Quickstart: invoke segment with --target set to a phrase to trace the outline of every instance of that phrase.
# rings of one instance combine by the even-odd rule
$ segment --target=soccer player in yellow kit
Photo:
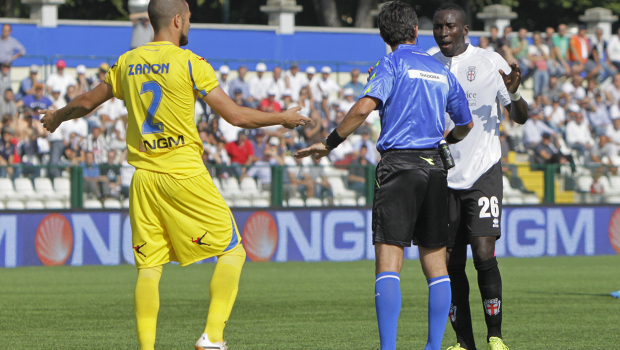
[[[213,256],[219,257],[209,287],[211,298],[205,331],[196,344],[194,349],[227,349],[223,337],[223,331],[236,297],[241,270],[246,257],[238,230],[229,208],[216,188],[202,161],[203,148],[194,121],[195,98],[199,95],[223,118],[234,125],[245,128],[279,125],[292,129],[311,120],[298,114],[299,107],[280,113],[266,113],[238,106],[220,88],[212,67],[202,58],[179,47],[187,44],[190,24],[190,12],[186,0],[150,0],[148,12],[155,34],[152,42],[125,53],[109,71],[103,84],[71,101],[66,107],[56,111],[42,111],[45,115],[41,120],[46,129],[53,132],[62,122],[87,115],[112,96],[126,101],[129,117],[127,134],[128,162],[136,167],[130,190],[130,216],[133,235],[133,246],[138,275],[135,293],[135,307],[138,337],[141,350],[154,349],[159,298],[158,287],[163,264],[176,260],[182,267]]]

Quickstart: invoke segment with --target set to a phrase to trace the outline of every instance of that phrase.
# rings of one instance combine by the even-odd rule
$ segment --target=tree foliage
[[[578,17],[584,13],[587,8],[602,7],[612,10],[614,14],[620,15],[620,1],[616,0],[429,0],[425,1],[413,0],[401,0],[414,6],[419,16],[432,19],[435,9],[442,4],[449,1],[457,3],[463,7],[468,15],[470,27],[474,30],[482,30],[484,24],[474,16],[487,5],[500,4],[511,6],[519,17],[511,22],[514,27],[524,27],[530,30],[543,30],[548,26],[556,27],[561,23],[578,23]],[[303,12],[296,14],[296,24],[302,26],[327,25],[349,27],[368,27],[375,23],[369,13],[376,8],[377,4],[386,0],[297,0],[297,4],[303,5]],[[225,1],[229,2],[229,24],[267,24],[267,15],[258,10],[260,6],[265,4],[266,0],[189,0],[189,4],[192,12],[192,21],[198,23],[223,23],[223,5]],[[128,20],[128,0],[66,0],[66,4],[59,6],[59,19],[114,20]],[[29,14],[29,6],[21,4],[21,0],[0,0],[0,14],[6,17],[28,18]]]

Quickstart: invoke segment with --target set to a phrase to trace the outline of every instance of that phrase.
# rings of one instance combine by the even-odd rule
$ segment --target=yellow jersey
[[[188,50],[182,49],[170,42],[162,41],[146,44],[122,55],[114,66],[108,71],[105,82],[112,86],[114,96],[126,102],[128,113],[127,142],[128,154],[128,162],[136,168],[162,173],[166,173],[176,178],[187,178],[195,176],[206,170],[202,160],[203,148],[194,120],[196,98],[199,93],[203,97],[219,85],[213,67],[202,58]]]

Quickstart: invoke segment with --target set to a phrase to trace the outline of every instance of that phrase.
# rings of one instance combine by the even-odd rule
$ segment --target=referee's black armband
[[[453,134],[454,130],[455,129],[452,129],[445,138],[446,142],[450,144],[455,144],[461,141],[463,140],[461,139],[456,139]]]
[[[331,149],[335,149],[337,147],[343,142],[344,142],[346,138],[342,138],[337,132],[335,128],[332,133],[327,137],[326,142],[326,146]]]

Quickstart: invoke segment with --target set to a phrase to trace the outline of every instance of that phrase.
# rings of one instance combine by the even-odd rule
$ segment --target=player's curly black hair
[[[378,16],[377,21],[381,36],[388,45],[393,46],[408,42],[414,42],[417,36],[415,28],[418,24],[417,16],[415,11],[411,6],[400,1],[394,1],[383,6]]]

